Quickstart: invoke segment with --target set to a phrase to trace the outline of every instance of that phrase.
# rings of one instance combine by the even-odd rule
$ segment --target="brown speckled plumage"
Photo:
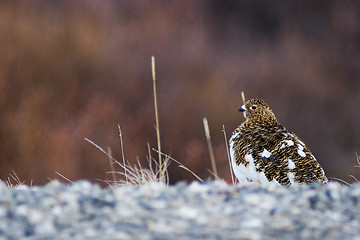
[[[327,179],[322,168],[308,148],[305,145],[295,134],[289,131],[278,122],[274,114],[270,108],[263,100],[257,99],[253,99],[246,102],[239,110],[243,112],[246,119],[233,133],[229,142],[230,144],[231,159],[234,172],[240,182],[257,181],[262,183],[267,182],[277,182],[281,184],[290,184],[295,182],[302,183],[309,183],[316,182],[327,183]]]

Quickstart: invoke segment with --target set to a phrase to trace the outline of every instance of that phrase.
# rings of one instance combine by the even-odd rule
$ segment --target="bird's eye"
[[[250,108],[251,110],[255,110],[257,108],[256,105],[251,105]]]

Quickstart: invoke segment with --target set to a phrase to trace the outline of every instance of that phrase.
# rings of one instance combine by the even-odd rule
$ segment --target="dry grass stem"
[[[355,180],[357,183],[358,181],[358,179],[353,175],[348,175]]]
[[[141,185],[145,184],[149,182],[161,182],[167,185],[168,185],[168,176],[167,172],[163,173],[160,172],[168,168],[169,162],[167,158],[163,163],[163,170],[160,170],[160,168],[157,168],[157,172],[152,169],[147,169],[142,166],[139,160],[137,160],[137,164],[133,166],[129,166],[129,165],[126,166],[128,171],[132,173],[132,174],[128,176],[127,180],[121,180],[114,182],[106,182],[111,185],[120,184],[128,184]],[[124,174],[123,172],[115,172],[115,174],[125,175]],[[155,159],[151,159],[150,161],[154,161],[154,162],[157,166],[158,164]],[[159,176],[162,175],[167,176],[161,180]]]
[[[130,170],[129,172],[128,166],[122,164],[110,155],[104,150],[99,146],[90,140],[86,138],[84,138],[85,140],[94,146],[102,152],[107,156],[110,158],[125,171],[128,171],[128,174],[132,175],[132,177],[136,177],[136,175],[134,175]]]
[[[108,157],[109,161],[111,172],[115,172],[115,169],[113,160],[110,158],[109,159]],[[116,176],[117,175],[113,173],[112,176],[114,182],[115,182],[117,181]],[[110,147],[108,147],[108,153],[111,157],[112,156],[112,152]]]
[[[8,179],[7,177],[6,183],[8,187],[9,188],[13,188],[18,186],[24,184],[24,181],[23,183],[13,169],[11,174],[10,172]],[[12,182],[14,181],[15,183]]]
[[[208,148],[210,156],[211,163],[212,167],[212,171],[214,174],[214,175],[218,177],[218,174],[216,166],[215,158],[211,141],[210,132],[208,123],[207,118],[203,118],[203,122],[205,134],[207,141]]]
[[[225,181],[222,179],[217,175],[209,169],[206,170],[217,180]]]
[[[144,184],[148,182],[160,182],[168,184],[168,179],[167,168],[169,163],[169,159],[167,159],[162,163],[162,167],[160,169],[160,165],[153,159],[151,157],[149,161],[153,161],[156,165],[156,170],[154,171],[152,167],[148,169],[143,168],[138,159],[137,165],[133,166],[126,164],[124,165],[112,157],[112,156],[99,146],[90,140],[86,138],[84,139],[94,146],[106,155],[110,159],[124,170],[124,172],[110,171],[109,173],[114,174],[112,173],[121,175],[125,177],[125,173],[127,177],[127,180],[103,181],[111,185],[112,184],[127,183],[139,185]],[[63,177],[69,181],[68,179]]]
[[[355,152],[356,156],[357,165],[353,166],[356,167],[360,168],[360,156],[356,153],[358,152]]]
[[[99,146],[90,140],[86,138],[84,139],[108,156],[110,163],[111,169],[110,173],[114,176],[112,181],[104,181],[109,184],[127,183],[138,184],[142,184],[154,181],[163,183],[168,184],[169,180],[167,169],[170,162],[170,158],[166,154],[163,160],[161,150],[160,132],[158,112],[157,95],[156,85],[155,64],[155,59],[153,55],[151,59],[152,65],[153,90],[154,92],[154,105],[156,125],[155,124],[157,138],[157,142],[158,162],[153,159],[151,155],[150,145],[148,143],[148,148],[149,154],[148,158],[149,166],[149,170],[142,167],[140,162],[138,159],[136,165],[132,166],[126,163],[124,152],[124,147],[122,133],[120,125],[118,125],[119,132],[120,144],[122,156],[122,163],[119,162],[111,156],[111,151],[106,152]],[[124,171],[122,172],[116,172],[114,167],[114,163],[118,164]],[[124,175],[125,180],[119,180],[115,178],[116,174]],[[155,167],[153,167],[153,162],[155,163]]]
[[[245,95],[243,91],[241,93],[241,97],[244,105],[246,103],[245,99]]]
[[[166,154],[162,153],[159,154],[163,155],[166,159],[169,159],[173,161],[179,165],[179,167],[184,169],[189,172],[197,179],[201,182],[205,181],[202,179],[192,171],[188,168],[182,164],[182,163],[170,156]],[[156,152],[159,152],[155,149],[152,149]]]
[[[233,172],[232,168],[230,155],[229,150],[228,142],[226,133],[224,124],[223,126],[223,131],[222,129],[224,136],[225,144],[227,155],[229,166],[230,173],[231,175],[232,184],[234,185],[235,184],[234,175],[233,177]]]
[[[122,161],[124,166],[126,165],[125,160],[124,148],[123,141],[122,133],[120,125],[118,125],[119,134],[120,142],[121,153],[122,157]],[[128,175],[127,177],[127,172],[125,171],[127,171],[125,168],[124,172],[125,178],[127,182]]]
[[[147,143],[148,152],[148,156],[149,168],[152,169],[152,163],[151,158],[152,160],[151,152],[151,148],[149,143]]]
[[[152,71],[153,85],[154,103],[155,116],[156,124],[156,128],[157,142],[159,154],[158,155],[159,168],[162,169],[163,167],[162,159],[160,154],[161,150],[160,132],[159,125],[158,111],[157,96],[156,85],[155,58],[153,55],[151,59],[152,65]],[[164,175],[160,175],[161,181],[165,177]],[[164,171],[160,170],[160,174]]]
[[[351,184],[347,182],[346,181],[339,178],[333,177],[332,177],[328,179],[334,180],[339,183],[342,183],[346,185],[350,186]]]
[[[63,175],[56,171],[55,172],[55,173],[67,181],[73,184],[74,182],[67,178]]]
[[[351,184],[347,182],[346,181],[339,178],[333,177],[329,178],[333,180],[334,180],[340,183],[346,184],[346,185],[350,186]],[[358,152],[355,152],[356,156],[357,165],[353,166],[359,168],[360,168],[360,156],[356,153]],[[353,175],[348,175],[352,178],[357,182],[359,182],[359,180]]]

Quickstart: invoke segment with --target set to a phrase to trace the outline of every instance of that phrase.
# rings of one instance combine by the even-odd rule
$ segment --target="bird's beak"
[[[238,110],[238,111],[245,112],[246,110],[245,105],[242,105]]]

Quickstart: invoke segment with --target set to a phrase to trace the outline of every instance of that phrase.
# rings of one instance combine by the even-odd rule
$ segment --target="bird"
[[[233,171],[240,184],[252,182],[258,182],[261,184],[266,184],[273,183],[281,185],[306,184],[317,182],[327,184],[328,180],[323,169],[307,146],[293,133],[280,124],[269,106],[264,100],[255,98],[248,101],[238,109],[243,113],[245,120],[241,125],[234,130],[229,141],[230,158]]]

